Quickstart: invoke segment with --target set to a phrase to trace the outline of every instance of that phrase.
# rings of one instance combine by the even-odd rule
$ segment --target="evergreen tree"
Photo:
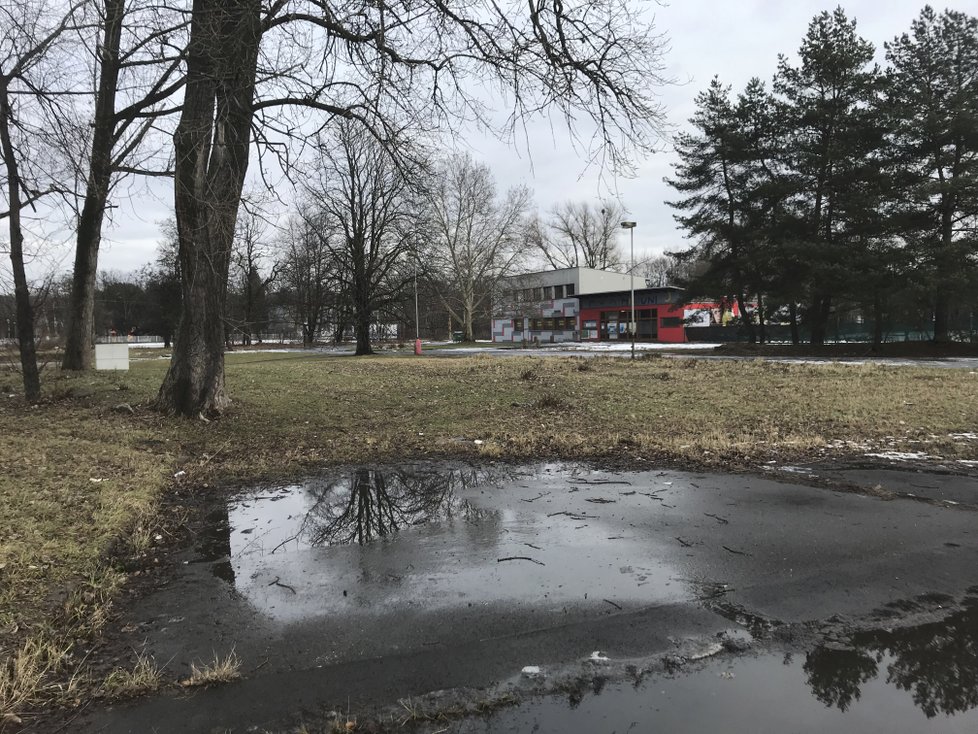
[[[859,194],[868,180],[875,178],[873,157],[879,146],[875,99],[879,86],[879,71],[873,64],[874,46],[857,35],[855,22],[848,19],[840,7],[831,13],[823,12],[812,20],[799,50],[800,64],[794,67],[782,55],[775,81],[775,90],[783,97],[791,131],[788,149],[795,227],[799,237],[792,242],[797,251],[785,258],[803,264],[802,295],[806,302],[805,314],[813,344],[823,344],[834,300],[854,290],[853,274],[858,271],[860,249],[856,244],[864,234],[867,199]]]
[[[748,295],[757,291],[753,276],[751,246],[753,242],[751,227],[754,218],[750,175],[744,171],[744,141],[736,107],[730,98],[730,88],[714,78],[706,91],[696,97],[697,110],[690,120],[694,132],[679,134],[675,147],[681,162],[675,165],[675,176],[665,181],[683,197],[667,203],[681,213],[675,215],[676,222],[697,242],[692,248],[677,254],[681,261],[696,260],[707,265],[687,286],[690,294],[718,297],[732,295],[736,298],[742,314],[746,316]],[[751,342],[757,338],[751,320],[744,318]]]
[[[978,246],[975,223],[978,216],[978,19],[949,9],[939,14],[927,5],[913,23],[910,31],[885,46],[890,66],[887,85],[892,149],[906,179],[901,199],[906,203],[907,243],[918,265],[918,276],[932,295],[934,340],[943,343],[951,339],[950,315],[954,298],[965,294],[974,276],[974,259]]]

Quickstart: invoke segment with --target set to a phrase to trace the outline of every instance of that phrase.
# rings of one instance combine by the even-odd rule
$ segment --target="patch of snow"
[[[967,466],[972,467],[978,466],[978,460],[958,460],[957,463]]]
[[[804,467],[792,466],[785,465],[787,466],[775,467],[770,468],[781,472],[805,475],[811,475],[814,473],[812,469]]]
[[[524,676],[532,678],[539,677],[542,672],[540,666],[531,665],[522,667],[521,674]]]
[[[561,344],[560,348],[570,351],[608,352],[631,352],[631,342],[576,342],[565,346]],[[681,350],[685,351],[708,350],[717,348],[720,344],[710,343],[676,343],[654,342],[635,343],[635,351]]]
[[[713,642],[703,648],[697,652],[689,656],[689,659],[695,661],[711,657],[723,651],[724,647],[720,642]]]
[[[600,651],[595,651],[590,654],[589,661],[596,663],[607,663],[611,660],[606,656],[604,652]]]
[[[968,432],[962,433],[952,433],[948,434],[948,437],[957,440],[978,440],[978,433]]]
[[[888,451],[890,452],[867,453],[863,456],[896,461],[901,461],[924,460],[930,458],[935,458],[923,452],[906,452]]]

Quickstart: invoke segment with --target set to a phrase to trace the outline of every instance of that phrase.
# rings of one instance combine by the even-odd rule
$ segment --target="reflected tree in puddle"
[[[816,698],[829,706],[835,706],[844,711],[860,696],[860,686],[878,675],[878,666],[887,658],[886,682],[910,693],[916,705],[929,719],[941,714],[952,715],[978,708],[978,600],[971,600],[968,607],[942,621],[909,628],[861,633],[852,636],[851,649],[842,650],[819,647],[808,654],[804,667],[809,685]]]
[[[947,621],[879,635],[878,645],[895,659],[887,668],[887,682],[912,693],[915,703],[929,718],[941,713],[949,715],[978,707],[978,603],[966,611],[953,615]]]
[[[827,706],[834,706],[845,712],[859,698],[861,685],[876,677],[878,672],[878,663],[876,657],[857,649],[837,649],[821,646],[808,653],[803,669],[807,676],[807,681],[815,697]]]
[[[425,473],[417,471],[359,468],[347,474],[328,479],[308,488],[313,503],[302,524],[301,536],[311,547],[347,544],[364,544],[374,539],[388,536],[406,527],[437,521],[456,519],[474,521],[492,513],[475,507],[457,494],[459,490],[475,484],[486,484],[494,479],[485,472],[473,469]]]

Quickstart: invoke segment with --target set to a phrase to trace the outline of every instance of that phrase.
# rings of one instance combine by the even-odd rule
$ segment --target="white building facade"
[[[500,281],[500,298],[495,305],[492,326],[492,340],[501,343],[556,343],[579,340],[580,334],[578,295],[630,289],[633,277],[625,274],[587,268],[567,268],[511,276]],[[644,281],[640,281],[636,286],[644,286]]]

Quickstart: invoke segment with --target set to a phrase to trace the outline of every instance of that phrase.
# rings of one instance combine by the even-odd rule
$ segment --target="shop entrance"
[[[607,340],[630,339],[629,326],[631,312],[629,308],[624,310],[602,311],[600,318],[600,339]],[[653,341],[658,338],[657,329],[658,322],[657,315],[657,309],[649,309],[636,309],[635,315],[637,325],[636,340]]]

